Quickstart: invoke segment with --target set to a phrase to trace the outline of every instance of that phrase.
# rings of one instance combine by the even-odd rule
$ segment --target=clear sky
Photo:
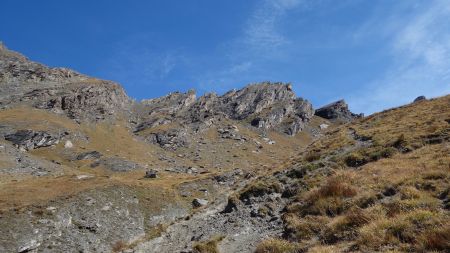
[[[64,0],[0,0],[0,39],[8,48],[21,52],[33,60],[52,66],[70,67],[85,74],[122,83],[129,95],[137,99],[158,97],[177,90],[184,91],[193,88],[200,94],[213,91],[220,94],[232,88],[239,88],[249,83],[263,81],[291,82],[298,96],[307,98],[317,107],[341,98],[345,98],[354,112],[370,113],[409,102],[419,95],[438,96],[450,93],[450,0],[220,0],[128,0]]]

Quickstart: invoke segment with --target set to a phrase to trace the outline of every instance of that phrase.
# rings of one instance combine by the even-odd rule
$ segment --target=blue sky
[[[420,95],[432,97],[450,93],[450,0],[338,0],[165,0],[129,1],[107,0],[47,1],[2,0],[0,7],[0,39],[11,49],[21,52],[33,60],[52,66],[65,66],[89,75],[122,83],[129,95],[137,99],[157,97],[176,90],[183,91],[193,88],[200,94],[213,91],[220,94],[230,89],[265,80],[291,82],[297,95],[308,99],[317,107],[341,98],[346,99],[352,110],[366,114],[407,103]]]

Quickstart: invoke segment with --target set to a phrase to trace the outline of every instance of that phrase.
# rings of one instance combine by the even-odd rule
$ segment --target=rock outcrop
[[[2,46],[0,49],[0,108],[11,107],[15,105],[29,105],[41,109],[45,109],[65,115],[80,122],[84,120],[94,121],[114,118],[122,114],[130,109],[132,103],[121,86],[112,82],[100,80],[82,75],[74,71],[63,68],[50,68],[41,64],[31,61],[22,55],[18,53],[11,51]]]
[[[264,83],[250,85],[240,90],[233,90],[220,97],[220,104],[218,109],[223,112],[231,119],[240,120],[245,120],[250,119],[252,126],[265,129],[275,129],[290,135],[293,135],[302,130],[304,126],[310,119],[313,115],[314,111],[311,104],[308,101],[301,98],[297,98],[290,84],[276,83],[270,83],[266,82]]]
[[[60,139],[61,139],[61,135],[53,134],[43,131],[24,130],[20,130],[16,132],[5,136],[5,140],[12,142],[17,148],[24,150],[30,150],[38,148],[51,146],[59,143]]]
[[[413,102],[418,102],[427,100],[425,96],[421,95],[422,96],[418,96]]]
[[[326,119],[344,122],[348,122],[354,120],[354,119],[363,117],[363,114],[356,114],[351,112],[348,107],[347,103],[343,100],[339,100],[339,101],[329,104],[320,108],[315,111],[315,115]]]
[[[88,77],[71,70],[60,68],[50,68],[41,64],[31,61],[20,54],[9,50],[2,46],[0,50],[0,108],[12,107],[16,105],[27,105],[65,115],[78,122],[87,121],[99,121],[118,118],[125,115],[133,125],[135,132],[173,123],[180,124],[197,132],[214,124],[224,118],[249,122],[254,127],[265,130],[274,130],[288,134],[293,135],[302,130],[313,115],[314,112],[310,103],[302,98],[297,98],[290,84],[276,83],[267,82],[249,85],[239,90],[232,90],[221,96],[212,93],[204,95],[197,99],[195,92],[191,90],[186,93],[175,92],[160,98],[145,100],[135,104],[126,94],[121,86],[112,82]],[[148,139],[154,142],[166,144],[162,134]]]
[[[146,129],[175,122],[181,123],[186,126],[189,126],[197,131],[203,127],[207,127],[224,118],[229,119],[249,122],[251,126],[266,130],[274,130],[288,134],[293,135],[301,131],[313,115],[314,111],[311,104],[306,100],[297,97],[293,91],[290,84],[276,83],[267,83],[253,84],[245,87],[239,90],[233,90],[221,96],[211,93],[202,96],[196,100],[194,91],[190,91],[187,93],[173,93],[161,98],[143,101],[138,107],[138,115],[142,115],[135,131],[139,132]]]

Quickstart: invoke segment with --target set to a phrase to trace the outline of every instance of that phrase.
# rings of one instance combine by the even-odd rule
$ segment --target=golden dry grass
[[[255,253],[293,253],[297,252],[298,247],[297,249],[296,245],[287,241],[279,239],[269,239],[265,240],[260,243],[255,251]]]
[[[269,133],[269,138],[275,140],[277,144],[272,145],[262,142],[264,148],[258,153],[251,152],[256,149],[253,139],[261,139],[258,134],[234,121],[226,120],[222,124],[232,124],[238,126],[241,134],[248,138],[247,142],[241,143],[231,140],[220,139],[214,127],[201,134],[208,143],[202,146],[194,140],[193,145],[173,152],[164,150],[157,146],[146,143],[132,134],[123,121],[95,124],[84,123],[78,124],[66,117],[43,110],[34,109],[29,107],[20,107],[0,111],[0,123],[19,129],[28,129],[50,131],[67,131],[71,134],[67,138],[71,140],[74,146],[71,150],[64,149],[64,142],[52,147],[36,149],[28,152],[32,156],[49,161],[54,161],[61,164],[63,171],[63,175],[58,177],[52,175],[39,178],[29,175],[5,175],[0,178],[0,209],[4,210],[21,208],[32,205],[44,205],[48,200],[61,199],[94,188],[121,185],[147,190],[156,193],[150,199],[149,204],[157,205],[163,202],[190,202],[177,194],[180,185],[203,180],[218,174],[239,168],[260,175],[279,169],[281,164],[297,150],[305,146],[310,140],[308,135],[302,134],[292,138],[276,133]],[[91,160],[78,161],[72,158],[77,154],[94,150],[102,153],[104,157],[116,157],[135,162],[150,168],[163,169],[181,165],[206,168],[209,173],[198,175],[179,174],[160,172],[157,180],[141,180],[145,173],[144,169],[121,173],[113,172],[101,166],[94,168],[90,168]],[[0,167],[5,168],[14,165],[6,157],[0,157]],[[193,155],[199,148],[202,152],[202,159],[198,161],[193,161]],[[160,155],[175,160],[177,165],[170,164],[159,159]],[[87,174],[95,176],[86,180],[76,180],[76,175]],[[168,125],[154,128],[147,131],[159,131],[176,126]],[[83,138],[74,138],[74,134],[88,137],[88,142]]]
[[[193,244],[193,252],[196,253],[219,253],[218,245],[225,237],[226,236],[222,236],[218,235],[219,236],[215,236],[208,240],[207,241],[197,242]]]
[[[313,143],[301,156],[293,161],[293,169],[300,166],[313,168],[312,173],[299,178],[308,190],[300,193],[288,207],[283,217],[288,241],[282,241],[289,245],[300,245],[309,252],[336,252],[351,251],[372,252],[376,251],[389,252],[450,252],[449,235],[450,213],[444,202],[448,201],[450,188],[450,96],[440,98],[413,104],[379,113],[329,131],[325,137]],[[325,166],[329,168],[327,173],[313,172]],[[365,142],[365,145],[354,145],[359,142]],[[353,130],[359,139],[354,139]],[[350,162],[346,159],[362,162]]]

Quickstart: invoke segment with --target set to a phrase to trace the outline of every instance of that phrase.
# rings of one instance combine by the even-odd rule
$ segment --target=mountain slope
[[[450,198],[450,96],[426,101],[422,101],[405,106],[378,113],[338,128],[310,145],[300,157],[278,178],[291,197],[283,215],[284,229],[283,235],[277,239],[271,239],[261,243],[256,252],[346,252],[350,251],[363,252],[383,251],[402,252],[427,252],[432,251],[447,252],[450,248],[450,208],[449,204]]]
[[[197,98],[194,91],[172,93],[166,96],[137,102],[129,98],[119,84],[82,75],[71,70],[47,67],[0,46],[0,184],[0,252],[254,252],[386,251],[391,250],[415,251],[448,250],[449,148],[450,96],[421,101],[366,117],[350,112],[345,102],[340,101],[315,111],[307,100],[296,96],[288,84],[263,82],[219,95],[211,93]]]
[[[211,94],[196,98],[194,93],[174,93],[162,98],[136,102],[129,98],[119,84],[88,77],[68,69],[52,68],[31,61],[20,54],[0,47],[0,188],[0,252],[27,252],[40,251],[61,252],[84,251],[108,252],[122,244],[128,245],[157,236],[167,224],[188,216],[198,209],[193,203],[197,198],[211,206],[226,200],[227,194],[259,175],[275,170],[287,159],[321,133],[319,125],[329,121],[313,116],[311,105],[298,97],[284,84],[268,84],[255,85],[220,96]],[[251,121],[258,117],[265,125],[252,126]],[[156,178],[145,178],[146,173],[156,174]]]

